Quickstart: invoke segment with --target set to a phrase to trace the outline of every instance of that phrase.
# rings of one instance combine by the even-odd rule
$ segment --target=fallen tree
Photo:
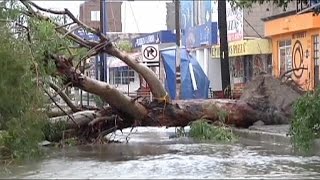
[[[223,113],[225,123],[239,127],[248,127],[258,120],[262,121],[266,124],[278,124],[289,123],[292,113],[290,107],[292,104],[300,95],[284,84],[270,76],[264,75],[260,76],[249,85],[240,100],[232,100],[228,99],[220,100],[216,99],[198,100],[182,100],[172,101],[157,76],[147,67],[126,53],[119,50],[113,41],[101,33],[94,29],[89,27],[78,20],[66,9],[63,11],[55,11],[42,8],[29,1],[21,1],[27,9],[23,13],[29,17],[37,20],[51,23],[54,27],[57,33],[61,36],[83,47],[88,49],[88,53],[79,60],[58,52],[48,52],[44,61],[54,62],[58,75],[63,78],[65,84],[70,84],[83,90],[98,96],[110,106],[93,111],[77,112],[81,109],[74,106],[67,97],[60,93],[60,94],[70,107],[73,113],[64,116],[51,118],[52,122],[62,121],[66,122],[68,128],[75,129],[74,135],[86,140],[90,141],[116,130],[136,126],[186,126],[191,122],[200,119],[206,119],[214,122],[220,120]],[[120,59],[145,79],[149,86],[154,97],[152,101],[147,100],[140,97],[132,99],[106,83],[88,77],[83,74],[78,65],[73,65],[74,61],[78,62],[102,52],[107,53]],[[82,28],[100,37],[100,41],[96,41],[86,40],[72,33],[77,27]],[[73,22],[66,24],[60,24],[39,11],[68,16]],[[291,93],[291,99],[284,98],[280,92],[286,94]],[[76,28],[67,29],[71,24],[75,25]],[[56,92],[60,92],[56,87],[51,85]]]

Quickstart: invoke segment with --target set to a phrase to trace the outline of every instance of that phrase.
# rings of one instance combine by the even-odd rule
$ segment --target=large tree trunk
[[[288,86],[270,76],[260,76],[249,84],[240,100],[222,99],[208,99],[186,100],[177,100],[169,103],[154,101],[150,102],[146,100],[138,101],[134,103],[144,108],[145,115],[129,119],[122,111],[115,111],[113,107],[103,110],[94,112],[94,115],[89,118],[77,115],[80,118],[75,118],[76,124],[81,126],[78,131],[82,136],[82,132],[90,130],[84,138],[90,141],[100,136],[101,132],[111,132],[118,129],[122,129],[135,126],[160,126],[173,127],[186,126],[199,119],[205,119],[214,122],[219,121],[233,126],[246,128],[250,126],[255,122],[260,120],[267,124],[285,124],[289,123],[292,113],[292,103],[301,96]],[[85,85],[90,92],[100,92],[104,87],[100,85],[101,82],[90,80],[91,83]],[[76,127],[74,122],[68,121],[69,127],[72,128]],[[279,95],[284,93],[287,95],[286,97]],[[62,120],[69,119],[66,115]],[[87,80],[91,79],[86,77]]]
[[[82,89],[83,90],[101,97],[104,100],[112,107],[124,118],[133,120],[143,118],[147,115],[147,111],[144,106],[137,102],[131,99],[127,96],[114,88],[110,86],[106,83],[88,77],[82,74],[79,70],[75,69],[69,61],[62,56],[53,56],[54,59],[59,72],[66,77],[68,81],[72,82],[73,85]]]
[[[85,112],[91,114],[87,117],[80,113],[69,116],[52,119],[54,121],[59,120],[65,121],[72,117],[73,122],[67,121],[69,127],[77,129],[77,134],[83,136],[88,140],[116,130],[134,126],[185,126],[198,119],[205,119],[213,121],[224,120],[225,123],[234,125],[238,127],[247,127],[251,125],[256,121],[261,120],[266,124],[275,124],[288,123],[292,114],[291,104],[301,95],[295,93],[292,89],[271,77],[263,76],[250,85],[240,100],[193,100],[171,101],[164,87],[153,71],[125,53],[118,50],[110,40],[101,33],[94,29],[89,27],[78,20],[68,10],[60,11],[48,10],[40,7],[29,1],[21,1],[27,8],[27,15],[40,20],[52,22],[56,27],[56,31],[81,46],[90,49],[87,56],[89,57],[100,52],[105,52],[120,59],[137,72],[145,79],[150,88],[155,100],[150,102],[146,100],[131,99],[116,89],[109,86],[107,83],[98,81],[85,76],[71,64],[68,59],[62,56],[53,55],[51,58],[55,61],[58,72],[65,77],[67,83],[71,82],[72,85],[100,97],[110,105],[108,108],[93,112]],[[73,20],[75,24],[100,37],[100,42],[84,40],[66,29],[64,25],[59,25],[47,16],[34,11],[31,7],[32,6],[39,10],[55,14],[68,15]],[[290,98],[285,98],[288,94]],[[76,111],[76,107],[73,107],[74,111]]]

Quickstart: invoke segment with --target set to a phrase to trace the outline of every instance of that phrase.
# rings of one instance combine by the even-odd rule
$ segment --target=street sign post
[[[156,43],[155,45],[151,44],[146,44],[148,45],[142,45],[142,59],[145,64],[150,67],[155,66],[159,66],[160,57],[159,48],[159,47]]]

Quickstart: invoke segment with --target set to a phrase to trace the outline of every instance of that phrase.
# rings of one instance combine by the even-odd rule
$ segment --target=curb
[[[293,150],[291,142],[290,137],[283,133],[278,133],[268,132],[257,130],[242,129],[236,128],[232,128],[232,130],[235,135],[239,137],[240,141],[243,141],[248,142],[249,139],[251,145],[260,144],[268,146],[270,145],[273,146],[278,146],[287,150],[289,149],[292,153]],[[318,155],[320,155],[320,139],[316,139],[314,142],[311,152],[311,154]]]
[[[277,144],[282,145],[291,146],[290,136],[289,138],[286,134],[267,132],[265,132],[257,130],[253,130],[243,129],[233,128],[233,133],[241,138],[243,138],[256,141],[272,144]]]

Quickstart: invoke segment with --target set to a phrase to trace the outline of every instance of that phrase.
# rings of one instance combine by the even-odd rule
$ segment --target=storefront
[[[272,51],[271,44],[270,40],[266,39],[252,39],[250,40],[244,40],[232,42],[229,43],[229,58],[230,74],[231,86],[234,90],[238,88],[241,89],[245,83],[251,80],[262,72],[267,73],[271,73],[272,69],[271,68],[272,61],[271,56]],[[220,47],[221,46],[217,45],[212,47],[211,52],[211,61],[213,61],[209,63],[209,72],[210,76],[221,76],[221,69],[218,73],[215,63],[220,65]]]
[[[279,77],[286,72],[293,70],[292,72],[288,73],[297,84],[305,90],[312,90],[319,85],[320,80],[319,71],[320,60],[319,57],[319,50],[320,16],[315,15],[311,12],[297,15],[295,11],[293,12],[289,12],[276,17],[271,17],[264,19],[265,23],[265,36],[272,38],[273,66],[274,76]]]

